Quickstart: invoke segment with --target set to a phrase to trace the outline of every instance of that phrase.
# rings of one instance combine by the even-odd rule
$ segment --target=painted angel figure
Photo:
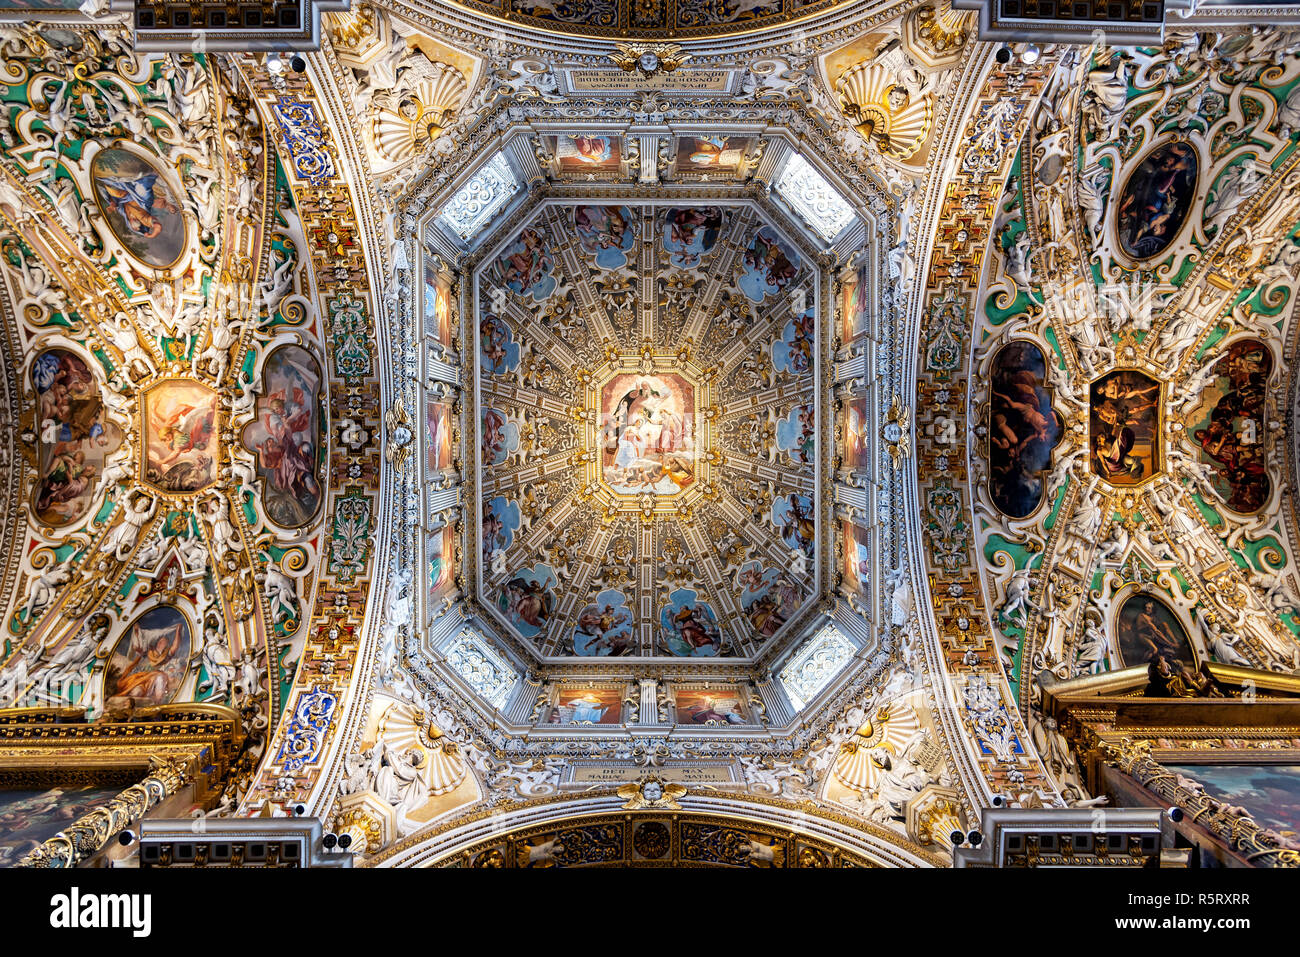
[[[143,172],[129,178],[102,176],[97,180],[105,192],[109,209],[120,213],[129,228],[134,232],[147,238],[154,238],[162,232],[163,223],[155,214],[155,207],[163,212],[179,213],[180,209],[173,205],[165,194],[165,190],[154,190],[159,176],[156,172]]]
[[[138,622],[132,629],[128,662],[117,677],[112,696],[146,700],[155,703],[162,703],[168,698],[178,679],[175,673],[175,656],[182,642],[184,623],[159,629],[143,629]]]
[[[160,464],[167,465],[190,451],[206,449],[213,434],[215,410],[211,407],[195,406],[180,404],[158,424],[157,437],[168,449],[168,453],[157,460]]]

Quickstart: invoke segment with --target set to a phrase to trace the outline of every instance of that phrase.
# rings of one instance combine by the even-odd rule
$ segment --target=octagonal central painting
[[[664,207],[630,198],[614,203],[546,202],[489,243],[474,268],[477,519],[472,527],[469,562],[479,620],[532,647],[541,657],[743,658],[795,633],[810,620],[831,559],[818,532],[829,506],[819,491],[829,467],[822,438],[833,418],[817,388],[831,347],[828,326],[819,317],[819,272],[810,255],[771,223],[756,202]]]

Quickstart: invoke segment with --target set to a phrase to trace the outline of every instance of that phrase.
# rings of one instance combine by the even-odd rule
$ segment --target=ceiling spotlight
[[[1037,62],[1040,58],[1041,52],[1039,48],[1036,44],[1031,43],[1024,46],[1019,57],[1025,65],[1031,65]]]
[[[995,60],[1000,64],[1004,65],[1010,62],[1012,55],[1012,51],[1008,45],[1002,43],[995,52]]]
[[[301,73],[305,72],[307,65],[305,58],[299,54],[294,54],[290,61],[290,67],[293,72],[297,73]]]
[[[274,51],[266,54],[266,67],[269,72],[275,75],[281,74],[284,69],[284,65],[279,53]]]

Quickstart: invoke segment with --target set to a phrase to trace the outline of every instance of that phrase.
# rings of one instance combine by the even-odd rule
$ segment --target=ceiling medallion
[[[603,507],[606,516],[635,512],[648,519],[657,515],[687,515],[691,504],[711,488],[712,464],[716,460],[714,426],[720,412],[713,404],[713,380],[688,359],[678,354],[643,354],[615,355],[589,382],[582,411],[584,490]]]

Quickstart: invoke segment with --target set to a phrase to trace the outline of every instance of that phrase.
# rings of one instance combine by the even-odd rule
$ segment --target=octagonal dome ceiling
[[[841,0],[648,0],[474,0],[455,0],[454,5],[479,14],[521,25],[570,34],[624,38],[676,38],[700,36],[732,35],[766,30],[853,5]]]
[[[608,199],[598,202],[550,201],[491,247],[476,269],[477,520],[473,531],[472,584],[485,619],[530,646],[538,656],[744,658],[797,629],[823,585],[817,550],[825,411],[815,400],[825,337],[818,318],[819,272],[815,259],[748,202],[718,201],[696,205]]]

